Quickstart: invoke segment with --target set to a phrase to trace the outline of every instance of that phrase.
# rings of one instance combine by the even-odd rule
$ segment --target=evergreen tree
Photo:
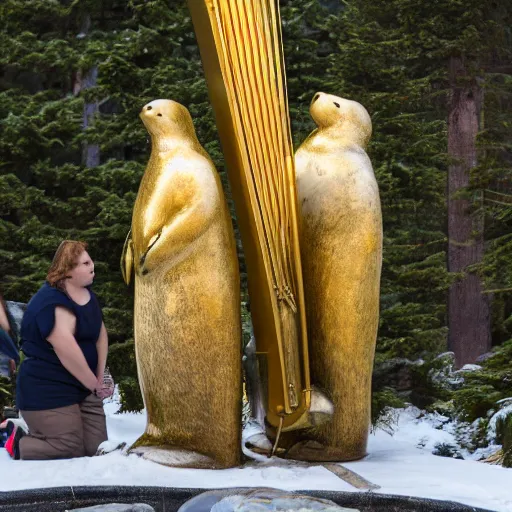
[[[378,357],[429,357],[446,349],[449,323],[447,301],[450,285],[471,278],[478,281],[491,307],[491,329],[494,345],[512,339],[512,213],[510,112],[510,4],[504,0],[486,4],[442,0],[433,6],[417,0],[281,0],[281,10],[293,140],[297,147],[315,127],[307,110],[315,92],[322,91],[361,101],[373,117],[374,133],[369,150],[381,191],[385,238]],[[137,115],[144,104],[156,98],[172,98],[190,109],[199,139],[217,165],[234,218],[227,180],[191,21],[184,0],[63,0],[45,3],[38,0],[3,0],[0,4],[0,167],[0,284],[7,299],[26,302],[42,283],[57,245],[64,238],[87,240],[98,271],[95,289],[103,305],[111,342],[124,361],[115,365],[118,378],[125,378],[124,395],[131,409],[140,407],[133,365],[133,352],[132,337],[132,291],[123,284],[118,262],[131,221],[132,208],[150,150],[148,136]],[[475,163],[462,169],[465,181],[447,198],[448,174],[458,162],[448,155],[448,121],[451,97],[457,88],[464,93],[474,86],[481,101]],[[470,266],[448,268],[448,200],[466,202],[462,217],[472,224],[468,240],[477,238],[482,259],[469,260]],[[243,286],[242,304],[247,302],[242,246],[237,235]],[[455,58],[464,64],[464,74],[449,75]],[[243,308],[245,340],[251,331],[248,313]]]
[[[505,3],[491,5],[487,13],[477,1],[470,5],[453,0],[438,2],[435,7],[413,0],[380,1],[350,0],[341,14],[329,22],[339,49],[333,57],[333,74],[338,78],[339,90],[364,104],[373,115],[375,133],[370,149],[381,191],[383,204],[385,243],[382,295],[382,315],[379,349],[386,354],[417,356],[423,353],[442,350],[446,345],[446,327],[450,324],[453,336],[457,332],[454,317],[449,322],[446,309],[446,292],[450,286],[472,279],[474,267],[448,268],[459,272],[446,273],[447,245],[447,220],[445,188],[449,169],[453,172],[454,161],[447,152],[449,100],[454,95],[449,73],[451,59],[458,56],[472,63],[488,54],[496,40],[490,37],[506,27],[506,17],[498,22],[492,19],[492,10],[505,8]],[[458,357],[459,362],[464,362],[466,357],[474,357],[473,344],[481,342],[480,338],[467,341]],[[459,303],[457,313],[466,310],[468,301],[477,305],[481,300],[481,293],[472,298],[466,297]],[[462,217],[472,223],[477,213],[465,210]],[[457,194],[464,194],[471,189],[469,182],[458,188]],[[485,328],[485,318],[480,319]],[[488,77],[482,70],[481,77]],[[450,201],[460,200],[455,196]],[[474,132],[472,142],[476,143]]]
[[[380,188],[384,227],[384,256],[381,289],[381,319],[378,344],[378,360],[383,357],[418,357],[441,351],[446,345],[446,291],[450,283],[445,267],[445,208],[444,199],[446,152],[446,127],[436,110],[436,102],[440,92],[428,78],[422,77],[422,64],[416,61],[421,54],[420,49],[405,51],[402,39],[400,17],[396,17],[396,5],[360,1],[347,2],[345,10],[327,22],[338,47],[331,57],[331,92],[361,102],[372,115],[373,131],[369,152]]]
[[[98,271],[95,288],[102,304],[111,344],[132,339],[132,292],[122,282],[119,263],[123,243],[130,226],[132,207],[149,152],[148,136],[137,115],[143,105],[156,98],[172,98],[187,106],[195,120],[198,136],[214,159],[219,162],[221,155],[190,19],[184,2],[107,1],[41,2],[37,1],[9,0],[0,4],[2,56],[0,60],[0,184],[1,282],[7,299],[27,302],[43,281],[55,250],[62,238],[87,240]]]

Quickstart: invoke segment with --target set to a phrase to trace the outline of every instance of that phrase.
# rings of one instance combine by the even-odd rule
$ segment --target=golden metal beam
[[[310,385],[305,308],[298,231],[298,206],[283,57],[278,0],[188,0],[203,63],[234,199],[246,259],[252,320],[258,352],[266,355],[268,382],[267,420],[275,427],[282,425],[284,430],[304,425],[310,403]]]

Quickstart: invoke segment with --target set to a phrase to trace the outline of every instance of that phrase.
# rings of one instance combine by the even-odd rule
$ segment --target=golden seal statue
[[[241,431],[241,339],[239,277],[234,235],[230,217],[215,167],[197,139],[190,114],[185,107],[171,100],[156,100],[143,107],[140,116],[151,137],[152,151],[134,206],[131,233],[125,245],[123,266],[125,278],[128,282],[132,266],[135,273],[134,329],[138,375],[147,413],[146,431],[135,443],[131,451],[162,464],[179,467],[227,468],[239,464]]]
[[[379,292],[382,261],[382,219],[378,187],[371,164],[365,150],[371,135],[371,120],[366,110],[358,103],[323,93],[316,93],[309,110],[318,128],[301,145],[295,156],[298,193],[301,210],[301,223],[300,242],[303,271],[310,356],[311,381],[326,392],[334,404],[334,415],[329,422],[304,432],[307,441],[300,442],[289,450],[287,457],[306,460],[340,461],[357,459],[365,456],[370,423],[371,381],[379,314]]]

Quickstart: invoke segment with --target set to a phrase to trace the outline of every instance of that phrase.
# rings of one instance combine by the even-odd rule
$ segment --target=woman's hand
[[[94,391],[94,395],[101,399],[110,398],[108,397],[112,396],[113,392],[108,389],[103,387],[103,385],[98,385],[98,386]]]
[[[16,375],[16,369],[17,369],[15,360],[10,358],[9,363],[10,376],[13,377]]]
[[[97,397],[104,399],[104,398],[108,398],[112,396],[114,392],[114,382],[110,374],[109,374],[98,380],[95,388],[94,393]]]

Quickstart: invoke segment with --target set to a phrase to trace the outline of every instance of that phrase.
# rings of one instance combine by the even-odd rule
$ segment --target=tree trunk
[[[100,150],[99,145],[85,142],[83,148],[82,158],[83,164],[87,167],[95,167],[100,165]],[[83,126],[84,130],[93,123],[94,116],[99,110],[98,102],[87,103],[87,101],[84,106],[83,117]],[[85,90],[96,85],[98,72],[97,66],[93,66],[86,74],[82,84],[82,89]]]
[[[73,91],[74,95],[78,95],[82,91],[95,86],[97,82],[98,70],[97,66],[94,66],[84,74],[81,70],[77,72],[73,86]],[[82,152],[82,164],[88,167],[95,167],[100,165],[100,149],[98,144],[90,144],[86,141],[83,145]],[[85,102],[83,113],[83,129],[85,130],[92,125],[95,114],[99,111],[99,103],[95,101],[91,103]],[[80,33],[76,37],[82,39],[87,37],[91,24],[91,18],[88,13],[83,16]]]
[[[474,363],[479,356],[491,349],[490,313],[488,299],[484,293],[481,280],[475,273],[468,271],[467,267],[481,262],[484,251],[484,220],[481,205],[475,205],[474,200],[457,196],[468,187],[471,169],[477,165],[476,137],[479,130],[479,120],[483,92],[475,80],[469,81],[462,59],[452,58],[450,64],[450,74],[452,95],[448,121],[448,151],[451,161],[449,168],[448,185],[448,272],[461,272],[465,275],[450,287],[448,306],[449,348],[455,353],[456,366],[460,367],[467,363]]]

